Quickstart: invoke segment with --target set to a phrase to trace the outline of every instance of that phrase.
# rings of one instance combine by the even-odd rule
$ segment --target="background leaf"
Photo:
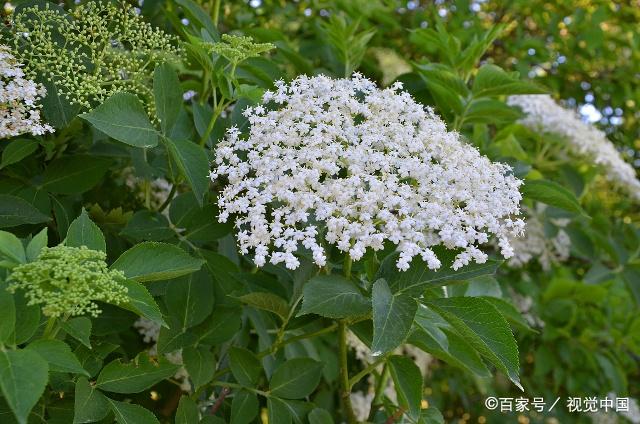
[[[153,127],[143,106],[135,95],[128,93],[121,92],[115,94],[91,111],[80,115],[80,117],[91,123],[97,129],[116,140],[135,147],[155,147],[158,143],[158,138],[156,130]]]
[[[134,246],[125,252],[113,263],[111,267],[123,271],[127,277],[140,282],[163,280],[175,278],[194,272],[200,269],[204,261],[199,259],[195,259],[180,248],[176,246],[164,243],[152,242],[144,242]]]
[[[4,398],[13,412],[19,424],[26,424],[28,415],[39,399],[42,395],[48,382],[48,364],[37,353],[26,350],[10,350],[6,351],[0,351],[0,386]]]
[[[90,249],[106,252],[106,242],[103,234],[99,227],[91,220],[84,208],[83,208],[80,216],[73,221],[71,223],[67,232],[65,244],[72,247],[78,247],[85,246]]]

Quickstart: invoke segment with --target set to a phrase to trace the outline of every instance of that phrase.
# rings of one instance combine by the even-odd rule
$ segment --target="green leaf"
[[[58,130],[68,126],[75,117],[80,109],[80,106],[76,104],[72,104],[59,90],[57,86],[47,79],[46,81],[42,82],[46,89],[46,95],[42,102],[42,111],[47,123],[48,123]]]
[[[112,164],[111,160],[105,158],[87,155],[74,155],[72,156],[64,156],[51,162],[44,171],[42,188],[50,192],[64,194],[77,194],[86,192],[102,181],[104,175]]]
[[[462,117],[462,121],[467,124],[498,123],[506,123],[514,121],[521,117],[522,113],[518,110],[509,106],[503,102],[495,99],[482,98],[472,100],[467,107],[465,112]]]
[[[202,270],[172,281],[169,285],[166,296],[164,298],[165,304],[170,315],[176,318],[183,331],[203,322],[212,312],[214,301],[213,282],[208,272],[204,269]]]
[[[469,95],[469,90],[463,79],[458,76],[453,69],[445,65],[434,63],[430,63],[426,64],[420,64],[416,65],[416,69],[423,79],[429,83],[437,84],[454,93],[465,98]]]
[[[40,253],[43,248],[47,246],[48,242],[48,228],[44,227],[40,232],[33,237],[27,246],[26,251],[26,259],[30,262],[36,260]]]
[[[188,396],[183,395],[180,399],[176,412],[175,417],[175,424],[193,424],[198,423],[199,419],[199,413],[197,404]]]
[[[160,358],[157,363],[153,362],[146,353],[142,353],[133,361],[129,363],[122,363],[120,359],[114,360],[103,368],[98,377],[96,387],[102,390],[118,393],[138,393],[151,387],[161,381],[174,375],[180,367]]]
[[[435,299],[426,303],[428,307],[432,308],[437,312],[470,344],[484,357],[502,371],[522,390],[518,375],[519,371],[519,357],[517,345],[510,328],[507,322],[491,303],[481,298],[463,297]]]
[[[122,284],[126,286],[128,290],[127,296],[129,300],[123,304],[119,304],[118,306],[124,309],[131,311],[156,323],[161,325],[166,326],[161,310],[151,295],[143,284],[130,280],[125,280]]]
[[[144,242],[134,246],[125,252],[112,264],[111,268],[122,270],[126,276],[139,282],[143,282],[172,279],[195,272],[201,268],[205,261],[200,259],[195,259],[179,247],[170,244],[155,242]]]
[[[315,408],[310,412],[308,416],[309,424],[334,424],[333,418],[332,418],[330,413],[324,409],[320,408]]]
[[[210,242],[221,238],[231,233],[233,227],[231,223],[217,223],[218,212],[217,203],[210,203],[200,207],[193,192],[187,192],[175,197],[171,204],[169,212],[171,221],[177,228],[184,229],[183,236],[194,242]]]
[[[492,304],[509,323],[511,323],[513,327],[525,331],[534,332],[522,315],[512,304],[505,300],[500,298],[485,296],[480,297]]]
[[[197,338],[198,344],[204,344],[217,345],[230,340],[239,329],[241,325],[241,311],[236,308],[232,308],[216,306],[212,314],[202,323],[190,330]]]
[[[182,355],[184,365],[194,386],[193,389],[197,391],[202,386],[210,382],[213,378],[215,371],[216,358],[209,348],[202,346],[196,347],[184,347]]]
[[[174,126],[180,111],[183,101],[179,78],[177,73],[169,63],[163,63],[155,68],[153,80],[153,90],[157,116],[164,134],[168,134]]]
[[[37,141],[30,139],[17,139],[19,140],[12,141],[8,143],[2,152],[2,156],[0,162],[0,169],[12,164],[19,162],[36,151],[39,145]]]
[[[107,398],[115,417],[117,424],[160,424],[158,420],[152,412],[139,405],[117,401]]]
[[[69,335],[75,339],[79,341],[88,348],[91,349],[90,339],[92,328],[92,323],[90,319],[86,317],[76,317],[61,323],[61,328]]]
[[[157,346],[158,353],[168,353],[180,349],[195,345],[197,340],[196,336],[191,330],[185,331],[181,328],[180,324],[176,318],[169,316],[168,323],[168,327],[161,327],[159,334]]]
[[[319,383],[322,372],[323,364],[312,359],[308,358],[294,358],[280,365],[274,372],[271,378],[270,385],[270,392],[275,396],[290,399],[298,399],[303,398],[311,394],[315,389]]]
[[[141,211],[137,211],[129,221],[120,234],[137,240],[156,241],[162,241],[173,237],[175,233],[166,217],[160,213],[146,210]]]
[[[16,345],[22,344],[30,339],[34,335],[38,328],[40,323],[41,314],[39,305],[29,305],[28,301],[23,292],[17,292],[12,295],[15,305],[16,317],[20,317],[16,321],[14,334],[9,339],[9,343]]]
[[[0,231],[0,259],[7,260],[16,265],[21,264],[26,262],[26,257],[25,250],[21,241],[12,233],[4,231]]]
[[[49,363],[49,369],[52,371],[65,372],[77,374],[82,374],[89,376],[80,363],[67,344],[59,340],[47,340],[41,339],[30,343],[25,349],[37,353],[41,358]]]
[[[558,184],[552,181],[546,180],[527,180],[521,190],[523,197],[539,201],[548,205],[586,216],[588,216],[572,192]]]
[[[419,424],[445,424],[444,418],[439,410],[432,406],[431,405],[428,409],[422,410],[419,422]]]
[[[241,389],[240,391],[235,393],[231,407],[231,424],[247,424],[253,421],[258,414],[259,410],[259,403],[256,394]]]
[[[458,270],[453,270],[450,266],[456,253],[450,250],[438,251],[438,257],[442,263],[441,267],[437,270],[432,270],[428,268],[426,263],[419,258],[414,258],[410,263],[410,268],[403,272],[398,272],[396,265],[398,254],[389,255],[383,261],[375,278],[384,278],[388,283],[390,288],[394,293],[403,292],[416,297],[421,295],[425,288],[443,286],[456,281],[462,281],[481,276],[494,274],[501,262],[489,260],[483,264],[473,263],[465,266]]]
[[[417,304],[415,300],[407,294],[400,293],[393,295],[384,279],[378,279],[373,285],[372,294],[373,316],[373,339],[371,347],[372,355],[377,356],[391,351],[401,344],[407,337],[412,325],[417,308]]]
[[[152,125],[142,104],[136,96],[129,93],[119,92],[110,97],[103,103],[91,111],[80,115],[81,118],[87,120],[97,129],[116,140],[135,147],[155,147],[158,143],[157,133]]]
[[[263,370],[262,365],[259,360],[251,351],[237,347],[231,347],[229,351],[230,363],[230,367],[233,375],[239,384],[248,387],[255,387],[257,384]]]
[[[439,359],[451,365],[459,368],[467,372],[483,378],[488,378],[492,375],[480,356],[474,349],[474,348],[455,332],[444,329],[442,333],[446,341],[446,347],[443,347],[440,340],[436,340],[431,334],[421,330],[416,330],[412,333],[407,341],[417,347]]]
[[[408,416],[415,420],[420,416],[421,408],[423,379],[420,368],[409,358],[395,355],[389,358],[387,363],[389,364],[391,375],[394,382],[394,386],[398,395],[400,405],[407,411]]]
[[[246,304],[253,307],[271,312],[277,315],[284,320],[287,316],[289,312],[289,308],[287,302],[279,296],[268,292],[251,292],[251,293],[238,297],[237,299]]]
[[[288,409],[286,404],[281,400],[272,396],[267,399],[268,419],[268,423],[289,424],[293,421]]]
[[[209,14],[197,3],[191,0],[176,0],[176,3],[182,7],[184,12],[188,15],[191,22],[198,23],[200,27],[206,30],[212,37],[217,35],[216,24],[212,20]]]
[[[352,282],[343,277],[336,275],[318,275],[305,284],[303,290],[303,303],[298,316],[312,313],[331,318],[341,318],[356,317],[366,315],[370,313],[370,302]]]
[[[290,424],[292,421],[296,424],[303,424],[307,422],[305,419],[313,408],[313,404],[309,402],[279,399],[275,397],[269,397],[267,401],[268,414],[269,422],[286,424]]]
[[[26,424],[29,414],[42,395],[47,384],[48,380],[48,365],[37,353],[26,350],[10,350],[6,351],[0,351],[0,387],[5,400],[13,412],[19,424]]]
[[[423,305],[419,305],[414,321],[416,328],[409,337],[408,342],[414,345],[440,359],[452,365],[483,378],[492,376],[479,355],[464,339],[456,334],[448,322],[435,312]]]
[[[110,408],[107,398],[98,390],[93,387],[85,377],[79,377],[75,386],[74,417],[73,424],[89,423],[99,421],[105,418]]]
[[[30,203],[23,199],[12,195],[0,194],[0,228],[6,228],[26,224],[37,224],[50,221],[50,217],[42,213]]]
[[[193,142],[186,140],[175,140],[165,139],[169,152],[186,178],[200,206],[203,207],[203,199],[205,194],[209,188],[209,175],[210,171],[208,158],[203,147]]]
[[[68,229],[65,244],[72,247],[78,247],[85,246],[90,249],[106,252],[106,242],[103,234],[99,227],[91,220],[84,208],[83,208],[80,216],[73,221],[71,223]]]
[[[6,282],[0,280],[0,343],[4,343],[10,340],[10,336],[14,333],[16,324],[16,307],[13,295],[6,290],[7,286]]]
[[[547,92],[544,89],[526,81],[522,81],[513,75],[506,72],[498,66],[491,64],[486,64],[480,68],[475,78],[472,89],[474,97],[487,97],[503,95],[532,94],[542,94]]]

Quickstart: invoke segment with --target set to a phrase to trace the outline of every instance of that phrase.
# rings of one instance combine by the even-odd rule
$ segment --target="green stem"
[[[213,7],[213,14],[212,18],[213,22],[216,27],[218,26],[219,17],[219,13],[221,4],[221,0],[214,0]]]
[[[352,259],[348,253],[345,257],[343,265],[343,269],[344,275],[347,279],[350,279],[351,275],[352,263]]]
[[[356,383],[376,369],[377,367],[387,359],[385,355],[374,362],[358,373],[349,380],[349,389],[351,390]]]
[[[43,333],[43,338],[46,339],[54,338],[55,336],[56,335],[52,334],[56,324],[56,318],[51,316],[47,322],[45,329]]]
[[[199,143],[200,146],[204,146],[212,131],[218,118],[222,111],[222,110],[229,104],[221,101],[215,109],[210,120],[206,130],[202,136]]]
[[[382,371],[376,383],[374,394],[374,398],[372,399],[369,418],[368,417],[368,421],[372,421],[375,415],[376,410],[375,405],[378,405],[380,403],[380,399],[386,387],[389,375],[387,364],[386,362],[383,367]]]
[[[270,395],[269,393],[259,390],[248,387],[246,387],[236,383],[219,381],[214,381],[210,384],[213,386],[225,387],[246,390],[255,393],[264,397],[269,397]]]
[[[340,394],[347,423],[350,424],[357,424],[357,419],[352,408],[350,396],[350,385],[348,373],[347,348],[347,328],[344,321],[339,321],[338,325],[339,335],[339,364],[340,376],[341,392]]]
[[[171,189],[167,198],[163,203],[158,209],[157,212],[162,212],[171,202],[177,190],[177,184],[174,184]]]

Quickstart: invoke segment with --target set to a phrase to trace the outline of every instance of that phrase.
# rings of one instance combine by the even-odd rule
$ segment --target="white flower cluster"
[[[372,391],[365,393],[362,391],[351,392],[350,397],[352,409],[356,418],[359,422],[367,421],[369,416],[372,402],[376,394]]]
[[[545,209],[545,205],[539,203],[536,210],[524,207],[523,211],[526,218],[526,225],[524,235],[519,237],[511,237],[510,242],[514,252],[514,256],[507,261],[507,265],[513,268],[520,268],[533,260],[537,260],[545,271],[550,269],[552,264],[566,261],[570,257],[571,240],[569,236],[563,229],[570,222],[565,219],[553,219],[549,221],[557,227],[557,232],[555,236],[551,237],[547,236],[541,216]]]
[[[220,221],[225,222],[234,214],[241,251],[246,254],[253,250],[256,265],[285,263],[292,270],[300,265],[294,253],[302,246],[311,251],[315,263],[322,267],[326,262],[324,241],[349,254],[354,261],[360,259],[367,249],[382,250],[385,240],[395,244],[399,253],[398,268],[406,271],[412,258],[419,256],[434,270],[442,265],[431,247],[438,245],[460,250],[452,266],[457,269],[473,261],[483,263],[488,257],[479,247],[495,234],[504,257],[513,255],[507,237],[522,232],[523,222],[518,219],[521,181],[509,174],[509,166],[491,162],[474,148],[464,143],[456,132],[448,132],[445,125],[433,111],[415,102],[398,84],[383,90],[364,77],[354,73],[353,78],[336,80],[323,76],[297,78],[288,85],[278,81],[276,92],[265,92],[262,105],[247,109],[244,113],[250,124],[249,137],[243,138],[237,128],[232,128],[216,148],[216,164],[210,176],[213,180],[226,178],[228,183],[219,196]]]
[[[153,346],[149,350],[149,354],[153,356],[157,355],[157,343],[161,327],[160,325],[144,317],[141,317],[135,321],[133,325],[142,336],[145,343],[153,343]],[[181,366],[177,371],[173,378],[180,383],[181,389],[186,392],[190,392],[192,388],[189,375],[184,366]],[[176,365],[183,365],[182,348],[173,352],[166,353],[164,356],[170,362]]]
[[[53,128],[46,124],[41,123],[40,111],[38,107],[38,101],[47,94],[45,88],[41,85],[24,78],[24,73],[7,46],[0,44],[0,139],[12,137],[26,133],[34,135],[41,135],[47,132],[53,132]]]
[[[600,167],[606,172],[607,179],[636,199],[640,201],[640,182],[636,177],[636,173],[633,167],[624,160],[612,142],[608,140],[605,133],[590,124],[583,122],[575,112],[559,105],[548,95],[519,95],[508,97],[508,104],[520,107],[527,116],[521,120],[522,124],[537,131],[556,134],[564,138],[573,154],[587,158]]]

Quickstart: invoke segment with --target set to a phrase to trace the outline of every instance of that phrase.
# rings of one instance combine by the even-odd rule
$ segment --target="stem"
[[[43,338],[45,339],[54,338],[54,336],[52,333],[54,329],[56,322],[56,318],[54,317],[50,317],[47,322],[46,326],[43,333]]]
[[[341,391],[341,397],[346,418],[348,424],[357,424],[357,419],[353,411],[350,398],[350,391],[348,371],[347,352],[347,345],[346,341],[347,335],[347,330],[345,322],[340,320],[338,324],[339,334],[339,362]]]
[[[375,387],[374,397],[371,403],[369,419],[367,420],[372,421],[375,415],[376,409],[374,406],[379,404],[383,393],[386,387],[389,375],[388,366],[387,368],[387,363],[385,363],[382,370]]]
[[[352,263],[352,259],[348,253],[345,257],[343,265],[343,269],[344,275],[347,279],[350,279],[351,275]]]
[[[221,101],[217,107],[216,107],[210,120],[207,128],[205,132],[202,136],[199,143],[200,146],[204,146],[212,131],[219,116],[224,108],[228,105]]]
[[[218,26],[219,16],[220,6],[221,4],[221,0],[214,0],[213,7],[213,14],[212,18],[213,22],[216,27]]]
[[[162,212],[171,202],[177,190],[177,184],[174,184],[171,189],[169,194],[167,198],[159,208],[158,208],[157,212]]]
[[[268,398],[270,395],[269,393],[259,390],[241,385],[236,383],[219,381],[213,381],[210,385],[217,386],[231,388],[242,390],[242,389]]]
[[[382,363],[387,360],[386,355],[374,362],[358,373],[349,380],[349,389],[351,390],[354,385],[363,378],[369,374],[374,370]]]

